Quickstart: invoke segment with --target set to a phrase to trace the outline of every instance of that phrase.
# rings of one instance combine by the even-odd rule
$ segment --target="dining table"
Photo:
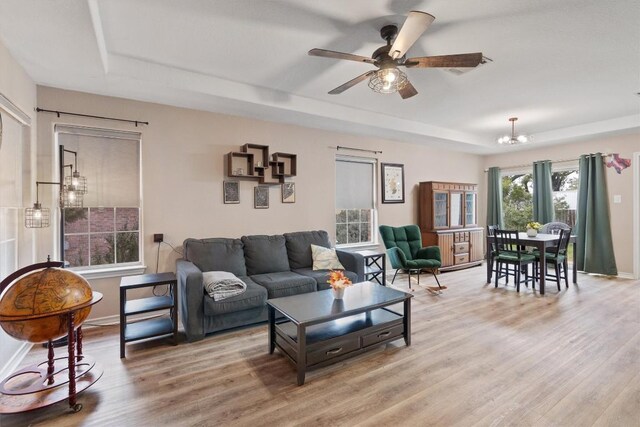
[[[547,248],[557,247],[559,238],[559,234],[551,234],[539,233],[533,237],[528,236],[527,233],[521,232],[518,235],[518,243],[513,238],[509,243],[519,244],[526,247],[534,247],[539,251],[540,255],[539,266],[540,276],[539,280],[540,294],[545,295],[545,286],[547,267],[547,263],[543,261],[546,257]],[[491,283],[492,273],[490,258],[492,251],[488,248],[491,248],[495,238],[496,237],[487,235],[486,240],[486,245],[487,249],[486,253],[487,260],[486,264],[487,272],[487,283]],[[572,261],[573,265],[572,282],[577,285],[576,240],[576,235],[571,235],[569,243],[573,245],[573,254]]]

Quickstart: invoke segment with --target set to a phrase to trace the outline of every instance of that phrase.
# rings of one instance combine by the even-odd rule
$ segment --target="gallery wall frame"
[[[395,203],[405,203],[404,165],[395,163],[381,163],[381,181],[382,203],[388,204]]]
[[[286,182],[281,185],[282,198],[282,203],[295,203],[295,196],[296,198],[295,189],[295,183],[293,182]]]
[[[239,181],[223,181],[223,192],[224,204],[240,204],[240,194]]]
[[[254,209],[269,209],[269,186],[255,186],[254,189]]]

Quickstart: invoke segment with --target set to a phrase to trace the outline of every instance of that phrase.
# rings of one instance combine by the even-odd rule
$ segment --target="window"
[[[336,159],[336,245],[358,245],[373,244],[377,241],[375,232],[377,219],[375,207],[375,180],[376,160],[361,158],[341,156]]]
[[[522,231],[526,230],[526,224],[533,219],[533,173],[523,172],[502,173],[504,223],[505,229],[516,229]],[[554,221],[567,223],[572,229],[575,225],[577,202],[577,195],[578,173],[577,167],[573,165],[552,171],[552,185],[554,205]]]
[[[88,190],[84,197],[83,208],[67,208],[62,210],[64,225],[61,229],[65,259],[69,266],[78,270],[93,270],[107,267],[137,265],[141,264],[140,225],[141,212],[140,203],[140,133],[58,125],[56,129],[57,142],[66,149],[77,152],[77,170],[86,177]],[[66,155],[64,164],[73,163]]]
[[[578,169],[576,164],[565,169],[552,172],[552,185],[554,205],[554,211],[555,221],[567,224],[573,228],[575,227],[577,203],[578,175]]]

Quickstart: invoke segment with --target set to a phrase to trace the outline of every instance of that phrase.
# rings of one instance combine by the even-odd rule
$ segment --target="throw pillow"
[[[343,266],[338,259],[336,252],[334,248],[327,248],[311,244],[311,248],[313,263],[313,270],[320,270],[335,269],[344,270]]]

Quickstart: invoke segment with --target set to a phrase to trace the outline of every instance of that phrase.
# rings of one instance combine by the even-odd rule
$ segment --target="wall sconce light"
[[[25,228],[45,228],[50,226],[50,208],[42,208],[41,204],[39,201],[39,184],[56,185],[61,185],[57,182],[52,182],[36,181],[36,201],[32,208],[25,208]]]
[[[65,165],[64,167],[71,166],[71,175],[64,178],[64,184],[65,188],[72,188],[76,194],[85,194],[88,192],[87,181],[86,177],[80,175],[77,165],[77,152],[70,150],[64,149],[64,146],[62,149],[63,154],[66,152],[74,154],[74,165]]]

